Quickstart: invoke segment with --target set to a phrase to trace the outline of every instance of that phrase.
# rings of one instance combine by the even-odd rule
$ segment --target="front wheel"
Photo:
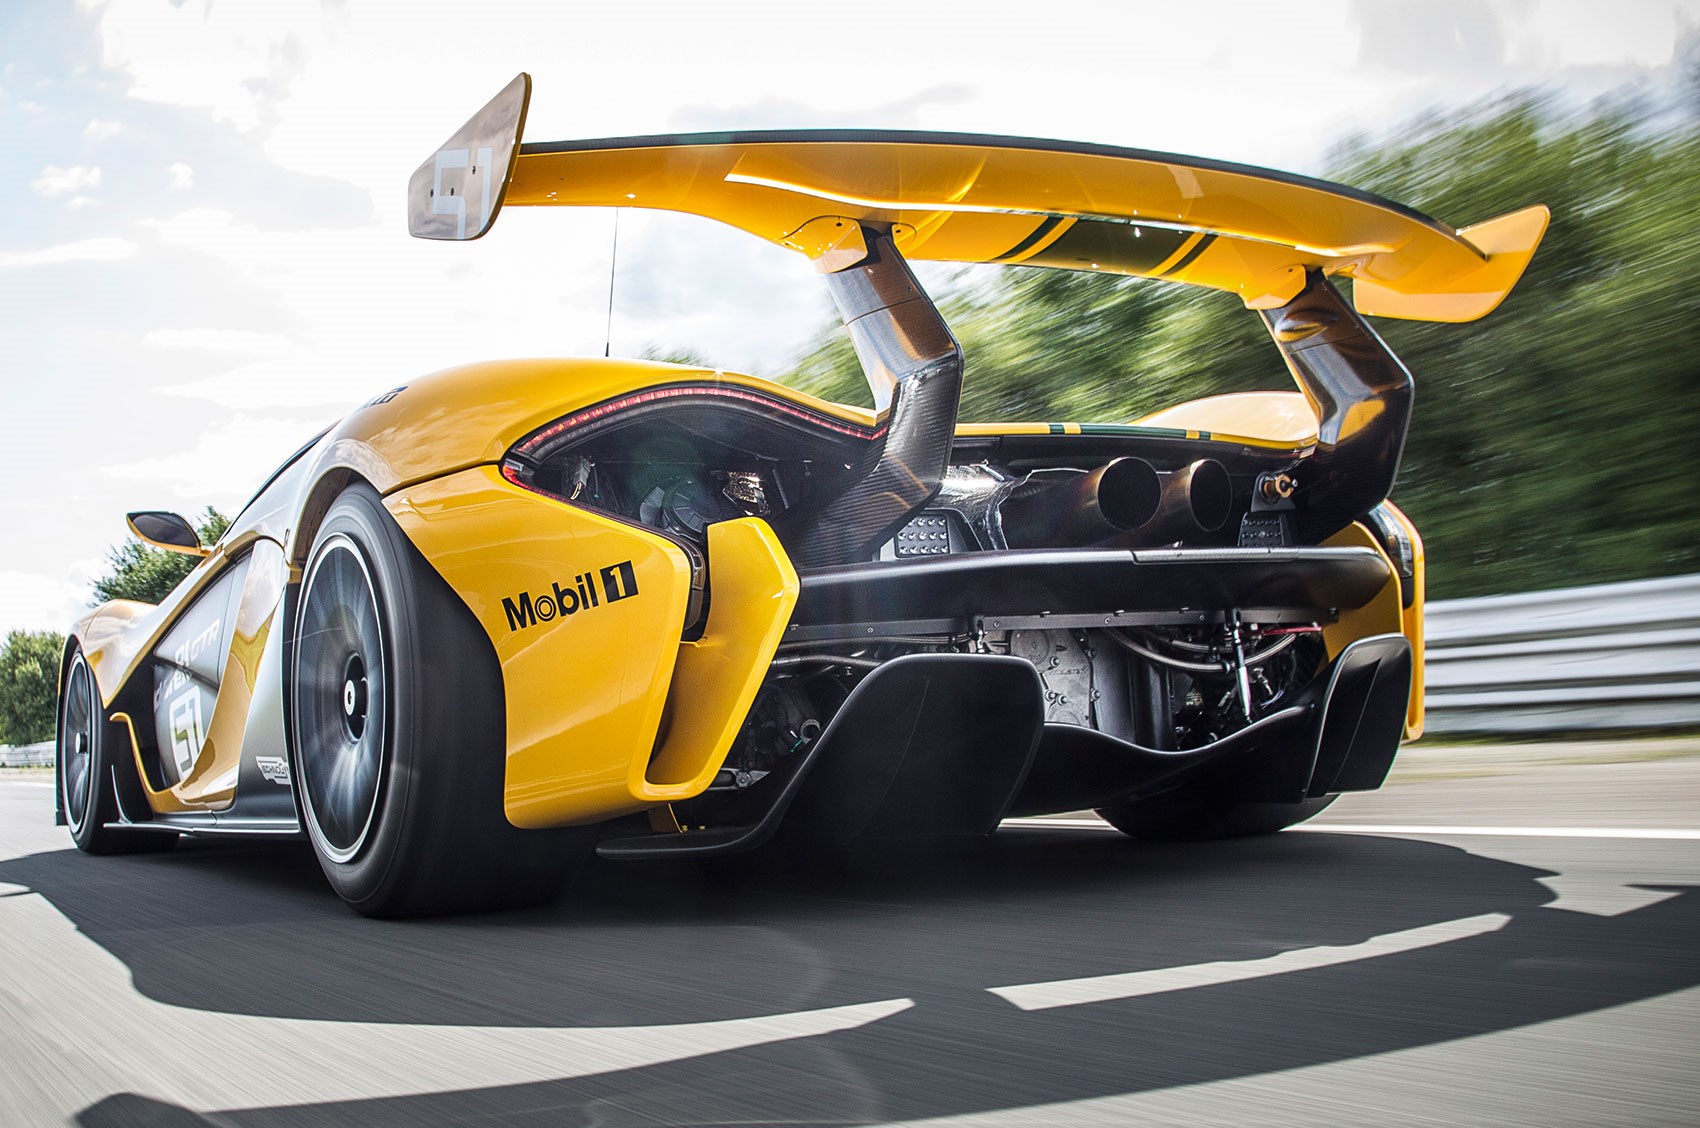
[[[170,831],[111,826],[118,817],[115,770],[109,730],[97,687],[81,648],[76,646],[65,672],[59,705],[56,738],[56,771],[60,806],[76,847],[89,854],[134,853],[168,849],[176,844],[179,835]]]
[[[355,485],[337,497],[318,532],[303,581],[296,623],[291,691],[295,769],[302,819],[324,872],[340,896],[356,910],[371,916],[398,916],[517,907],[547,901],[569,879],[594,845],[594,830],[521,830],[504,815],[505,709],[500,669],[489,639],[463,603],[409,542],[369,486]]]

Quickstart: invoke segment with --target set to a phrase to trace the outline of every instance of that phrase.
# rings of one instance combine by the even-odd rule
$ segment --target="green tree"
[[[124,599],[153,604],[159,604],[199,561],[195,556],[154,548],[133,537],[107,550],[108,573],[93,582],[92,588],[96,603],[117,599]],[[212,545],[221,537],[230,524],[229,518],[208,505],[195,525],[203,544]]]
[[[52,739],[55,729],[59,664],[65,641],[64,635],[46,631],[14,631],[10,632],[0,653],[0,743],[19,745]]]

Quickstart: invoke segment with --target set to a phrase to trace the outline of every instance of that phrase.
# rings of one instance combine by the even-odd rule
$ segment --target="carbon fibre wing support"
[[[1406,439],[1414,393],[1411,373],[1319,270],[1307,270],[1303,290],[1284,306],[1261,313],[1270,334],[1319,420],[1317,451],[1297,472],[1302,488],[1296,500],[1298,533],[1302,543],[1316,543],[1363,516],[1391,494]]]
[[[863,227],[867,255],[851,267],[825,275],[873,394],[876,408],[883,412],[882,434],[863,455],[853,486],[821,506],[806,511],[799,522],[802,535],[795,563],[806,568],[863,561],[937,493],[949,462],[961,391],[964,355],[946,324],[885,230]]]

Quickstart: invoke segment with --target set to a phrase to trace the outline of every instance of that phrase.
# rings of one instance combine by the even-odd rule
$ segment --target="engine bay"
[[[870,558],[887,560],[1027,548],[1285,545],[1294,542],[1279,514],[1290,509],[1297,461],[1292,454],[1153,434],[1127,426],[1116,433],[958,437],[940,489],[929,503],[894,529]],[[878,455],[880,431],[804,415],[788,416],[747,403],[681,398],[660,410],[638,407],[514,448],[507,465],[528,487],[647,527],[702,549],[709,524],[753,515],[767,520],[789,549],[813,514],[864,471],[870,454]]]

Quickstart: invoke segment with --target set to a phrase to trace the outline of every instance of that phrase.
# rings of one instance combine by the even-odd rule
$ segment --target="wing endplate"
[[[418,238],[455,241],[476,240],[488,231],[502,206],[518,155],[531,89],[530,75],[521,72],[414,172],[409,182],[408,203],[409,233]]]

